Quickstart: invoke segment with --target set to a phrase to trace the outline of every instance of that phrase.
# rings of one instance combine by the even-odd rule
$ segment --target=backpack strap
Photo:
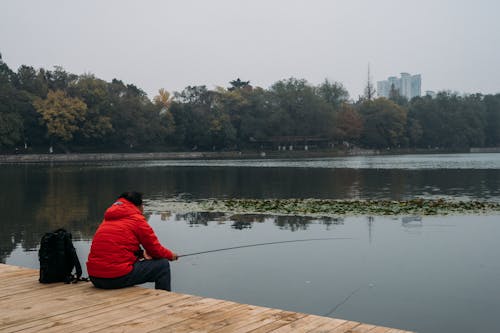
[[[76,283],[79,281],[89,281],[89,279],[87,278],[82,278],[82,268],[75,248],[72,242],[72,238],[71,233],[66,232],[64,229],[60,229],[67,233],[68,237],[66,244],[66,250],[70,257],[70,259],[76,271],[76,274],[70,274],[67,278],[65,282],[65,283],[69,284],[70,283]]]
[[[76,278],[79,279],[81,278],[82,274],[82,270],[81,265],[76,252],[76,250],[73,245],[71,251],[71,256],[74,264],[75,266],[76,274]]]
[[[70,252],[71,254],[71,258],[75,267],[76,273],[77,274],[71,274],[65,282],[67,284],[72,283],[76,283],[79,281],[83,281],[88,282],[89,280],[88,278],[82,277],[81,278],[82,273],[82,269],[76,251],[74,247],[73,246]]]

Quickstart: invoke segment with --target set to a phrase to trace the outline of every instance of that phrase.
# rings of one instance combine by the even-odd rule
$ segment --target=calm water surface
[[[149,214],[149,221],[165,245],[181,254],[248,244],[310,238],[339,237],[351,239],[280,244],[186,257],[173,264],[173,287],[175,291],[254,304],[427,332],[497,331],[500,308],[500,244],[500,217],[491,215],[409,218],[368,217],[364,216],[333,219],[315,219],[300,217],[250,216],[193,213],[189,214]],[[0,165],[0,180],[4,190],[0,195],[0,206],[3,212],[0,224],[0,262],[38,268],[36,251],[41,234],[61,226],[73,231],[81,261],[85,262],[91,239],[104,211],[118,193],[130,188],[144,191],[149,200],[220,198],[365,198],[404,199],[416,197],[441,197],[500,201],[500,154],[444,155],[365,157],[309,160],[193,161],[166,161],[69,165]]]

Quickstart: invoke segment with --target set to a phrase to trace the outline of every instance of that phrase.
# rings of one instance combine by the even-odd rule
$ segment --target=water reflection
[[[500,169],[427,169],[419,170],[397,169],[367,169],[268,167],[199,167],[149,166],[119,167],[125,163],[112,163],[105,168],[88,165],[50,165],[44,164],[0,165],[0,183],[5,190],[0,193],[0,208],[2,212],[0,223],[0,257],[1,261],[19,245],[26,251],[35,249],[43,233],[61,227],[72,231],[75,239],[90,240],[105,210],[118,194],[128,189],[136,189],[144,192],[147,199],[160,200],[178,197],[186,199],[225,198],[304,198],[355,199],[382,199],[403,200],[418,197],[444,197],[500,201]],[[311,221],[307,219],[287,216],[273,218],[272,223],[280,228],[292,230],[306,230]],[[269,218],[264,216],[234,216],[230,223],[235,230],[251,229],[254,224]],[[182,217],[194,225],[205,225],[210,221],[220,221],[221,215],[195,215]],[[338,222],[325,220],[324,225]],[[162,219],[169,219],[165,212]]]
[[[335,317],[409,329],[424,332],[452,332],[494,331],[497,326],[497,314],[500,309],[499,272],[497,262],[500,255],[497,236],[500,232],[500,225],[496,216],[426,216],[419,221],[415,216],[408,219],[375,216],[349,217],[343,219],[330,219],[286,216],[223,214],[166,214],[149,214],[149,221],[162,243],[182,254],[214,250],[208,254],[190,256],[172,263],[174,291],[179,292],[319,315],[330,314]],[[7,258],[8,263],[37,268],[36,252],[24,252],[17,247]],[[90,242],[74,241],[82,262],[88,253]],[[225,251],[218,250],[260,243],[270,245],[249,247]],[[289,242],[295,239],[333,239],[331,240],[300,242]],[[23,234],[18,234],[9,246],[23,240]]]
[[[141,161],[122,163],[123,167],[190,167],[194,166],[213,167],[242,167],[265,168],[313,168],[346,169],[459,169],[500,169],[500,154],[496,153],[478,153],[476,154],[439,154],[399,155],[359,156],[285,159],[243,159],[233,160],[229,159],[219,160],[215,159],[205,160],[175,160]],[[115,163],[102,162],[100,167],[115,167]]]
[[[304,216],[282,215],[256,214],[228,214],[220,212],[190,212],[188,213],[174,214],[174,221],[186,221],[189,226],[207,226],[211,222],[215,222],[220,224],[231,223],[231,228],[240,230],[247,229],[251,229],[254,223],[261,223],[268,222],[274,224],[280,229],[293,231],[306,230],[311,223],[317,223],[325,225],[328,231],[330,226],[334,225],[343,224],[344,219],[340,217],[316,217]]]
[[[195,226],[202,225],[207,226],[209,222],[213,221],[217,222],[221,222],[225,221],[226,214],[221,212],[190,212],[186,213],[180,214],[175,214],[175,221],[185,221],[191,226]]]
[[[178,214],[165,212],[161,214],[147,214],[154,229],[165,244],[181,253],[239,245],[303,238],[345,237],[353,239],[328,242],[308,242],[219,253],[204,257],[194,257],[174,263],[174,283],[176,291],[316,314],[324,314],[349,296],[349,292],[365,286],[334,312],[337,317],[429,332],[441,332],[444,327],[454,332],[481,331],[495,331],[500,308],[499,267],[496,263],[500,254],[498,239],[500,228],[497,216],[408,217],[395,219],[386,217],[348,217],[344,219],[242,214],[202,213]],[[140,166],[117,168],[112,164],[107,169],[92,166],[24,165],[18,166],[0,165],[0,183],[4,189],[0,194],[0,262],[23,265],[28,257],[34,268],[37,264],[35,250],[43,233],[61,227],[72,231],[80,255],[85,258],[92,237],[106,208],[114,201],[116,195],[128,189],[135,189],[145,192],[146,198],[160,201],[167,198],[287,198],[384,199],[401,200],[428,196],[500,201],[500,169],[432,169],[418,170],[396,169],[261,168]]]

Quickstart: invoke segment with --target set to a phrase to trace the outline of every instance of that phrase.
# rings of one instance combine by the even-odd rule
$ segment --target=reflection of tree
[[[309,224],[315,222],[321,223],[328,227],[332,225],[343,224],[343,218],[335,217],[321,217],[299,216],[280,216],[264,214],[236,214],[232,215],[228,218],[226,214],[221,212],[188,212],[190,213],[175,214],[175,221],[185,221],[191,226],[197,226],[202,225],[207,226],[210,221],[232,221],[231,228],[240,230],[252,228],[252,223],[264,223],[268,219],[274,222],[274,224],[283,229],[290,229],[291,231],[306,230]]]
[[[43,234],[59,228],[64,228],[73,233],[74,240],[91,238],[103,214],[104,205],[109,204],[109,197],[104,201],[101,196],[106,196],[106,189],[96,190],[100,185],[96,179],[83,179],[81,174],[74,167],[60,166],[40,166],[26,165],[21,167],[17,166],[2,166],[2,172],[0,172],[0,183],[9,189],[9,196],[0,201],[0,208],[4,215],[0,222],[0,261],[4,263],[8,255],[20,244],[26,250],[36,249]]]
[[[268,215],[258,214],[235,214],[230,217],[230,220],[234,222],[231,226],[232,228],[240,230],[252,228],[252,224],[255,222],[261,223],[265,221],[265,219],[270,217]]]
[[[292,231],[302,230],[306,230],[310,224],[314,222],[318,222],[324,224],[327,228],[333,225],[343,224],[344,219],[339,217],[320,217],[298,216],[275,216],[274,223],[282,229],[289,229]]]
[[[160,217],[161,221],[165,221],[169,219],[171,215],[171,212],[162,212],[164,213],[160,213]]]
[[[235,214],[230,217],[230,220],[235,222],[242,223],[251,223],[256,222],[260,223],[264,222],[266,218],[269,218],[269,215],[259,214]]]
[[[26,168],[15,166],[3,166],[0,176],[0,183],[3,189],[8,189],[2,192],[9,196],[0,200],[0,210],[2,213],[2,217],[0,220],[0,262],[4,263],[7,257],[16,247],[22,240],[25,233],[23,223],[26,220],[22,217],[29,214],[31,210],[26,208],[24,204],[26,195],[24,187],[28,181],[23,177],[15,177],[16,174],[23,175]]]
[[[252,228],[252,222],[248,222],[234,221],[232,225],[230,226],[234,229],[242,230],[244,229],[248,229]]]
[[[344,224],[344,218],[340,217],[322,217],[318,220],[322,223],[327,227],[327,231],[331,225],[340,225]]]
[[[7,256],[15,249],[17,244],[21,242],[22,238],[22,235],[18,234],[12,235],[6,232],[3,231],[5,230],[0,230],[1,231],[0,238],[0,263],[5,263],[6,261]]]
[[[209,221],[220,221],[225,219],[226,214],[219,212],[187,212],[189,213],[177,214],[175,216],[175,221],[187,221],[190,226],[204,225],[207,226]]]
[[[122,191],[133,189],[144,192],[146,198],[157,200],[173,197],[180,193],[190,193],[193,199],[202,198],[305,198],[350,199],[408,199],[418,196],[461,196],[485,200],[498,198],[500,194],[500,172],[496,169],[446,169],[418,170],[318,168],[258,168],[248,167],[234,168],[216,167],[212,168],[196,167],[135,167],[134,163],[125,162],[111,166],[43,164],[33,165],[0,165],[0,183],[4,190],[0,196],[0,210],[2,214],[0,221],[0,262],[4,260],[20,244],[26,249],[36,249],[42,234],[61,226],[72,232],[75,239],[91,239],[107,208]],[[191,225],[200,224],[207,225],[209,221],[228,222],[229,227],[233,222],[272,222],[285,229],[298,230],[305,228],[312,222],[311,218],[283,217],[276,219],[268,215],[256,215],[246,214],[228,217],[222,213],[206,213],[187,217],[176,214],[176,220],[191,220]],[[328,225],[336,224],[335,220],[316,218],[317,223]]]
[[[68,226],[73,222],[83,221],[87,219],[88,215],[88,196],[80,196],[81,190],[78,189],[78,185],[68,179],[68,174],[55,174],[52,169],[49,173],[47,188],[36,213],[36,220],[40,223],[46,225],[49,230],[54,230],[61,227]]]
[[[315,219],[311,217],[301,216],[276,216],[274,222],[280,229],[288,229],[292,231],[305,230],[307,230],[308,225]]]

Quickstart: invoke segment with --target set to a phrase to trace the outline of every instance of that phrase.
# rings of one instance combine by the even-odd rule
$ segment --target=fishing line
[[[324,315],[325,316],[329,316],[332,314],[340,307],[344,304],[352,297],[365,287],[364,285],[361,286],[353,290],[349,295],[336,305],[335,306],[334,308]],[[374,284],[373,283],[369,283],[368,286],[369,288],[373,288],[374,286]]]
[[[345,298],[334,307],[334,308],[324,315],[325,316],[327,317],[334,313],[338,308],[344,304],[353,296],[363,288],[363,286],[360,286],[354,290]]]
[[[215,252],[224,251],[243,248],[270,245],[285,243],[300,242],[313,241],[340,240],[344,240],[353,239],[351,238],[315,238],[311,239],[301,239],[295,240],[279,241],[262,243],[246,245],[230,247],[204,251],[192,253],[178,255],[179,258],[182,257],[190,256]]]

